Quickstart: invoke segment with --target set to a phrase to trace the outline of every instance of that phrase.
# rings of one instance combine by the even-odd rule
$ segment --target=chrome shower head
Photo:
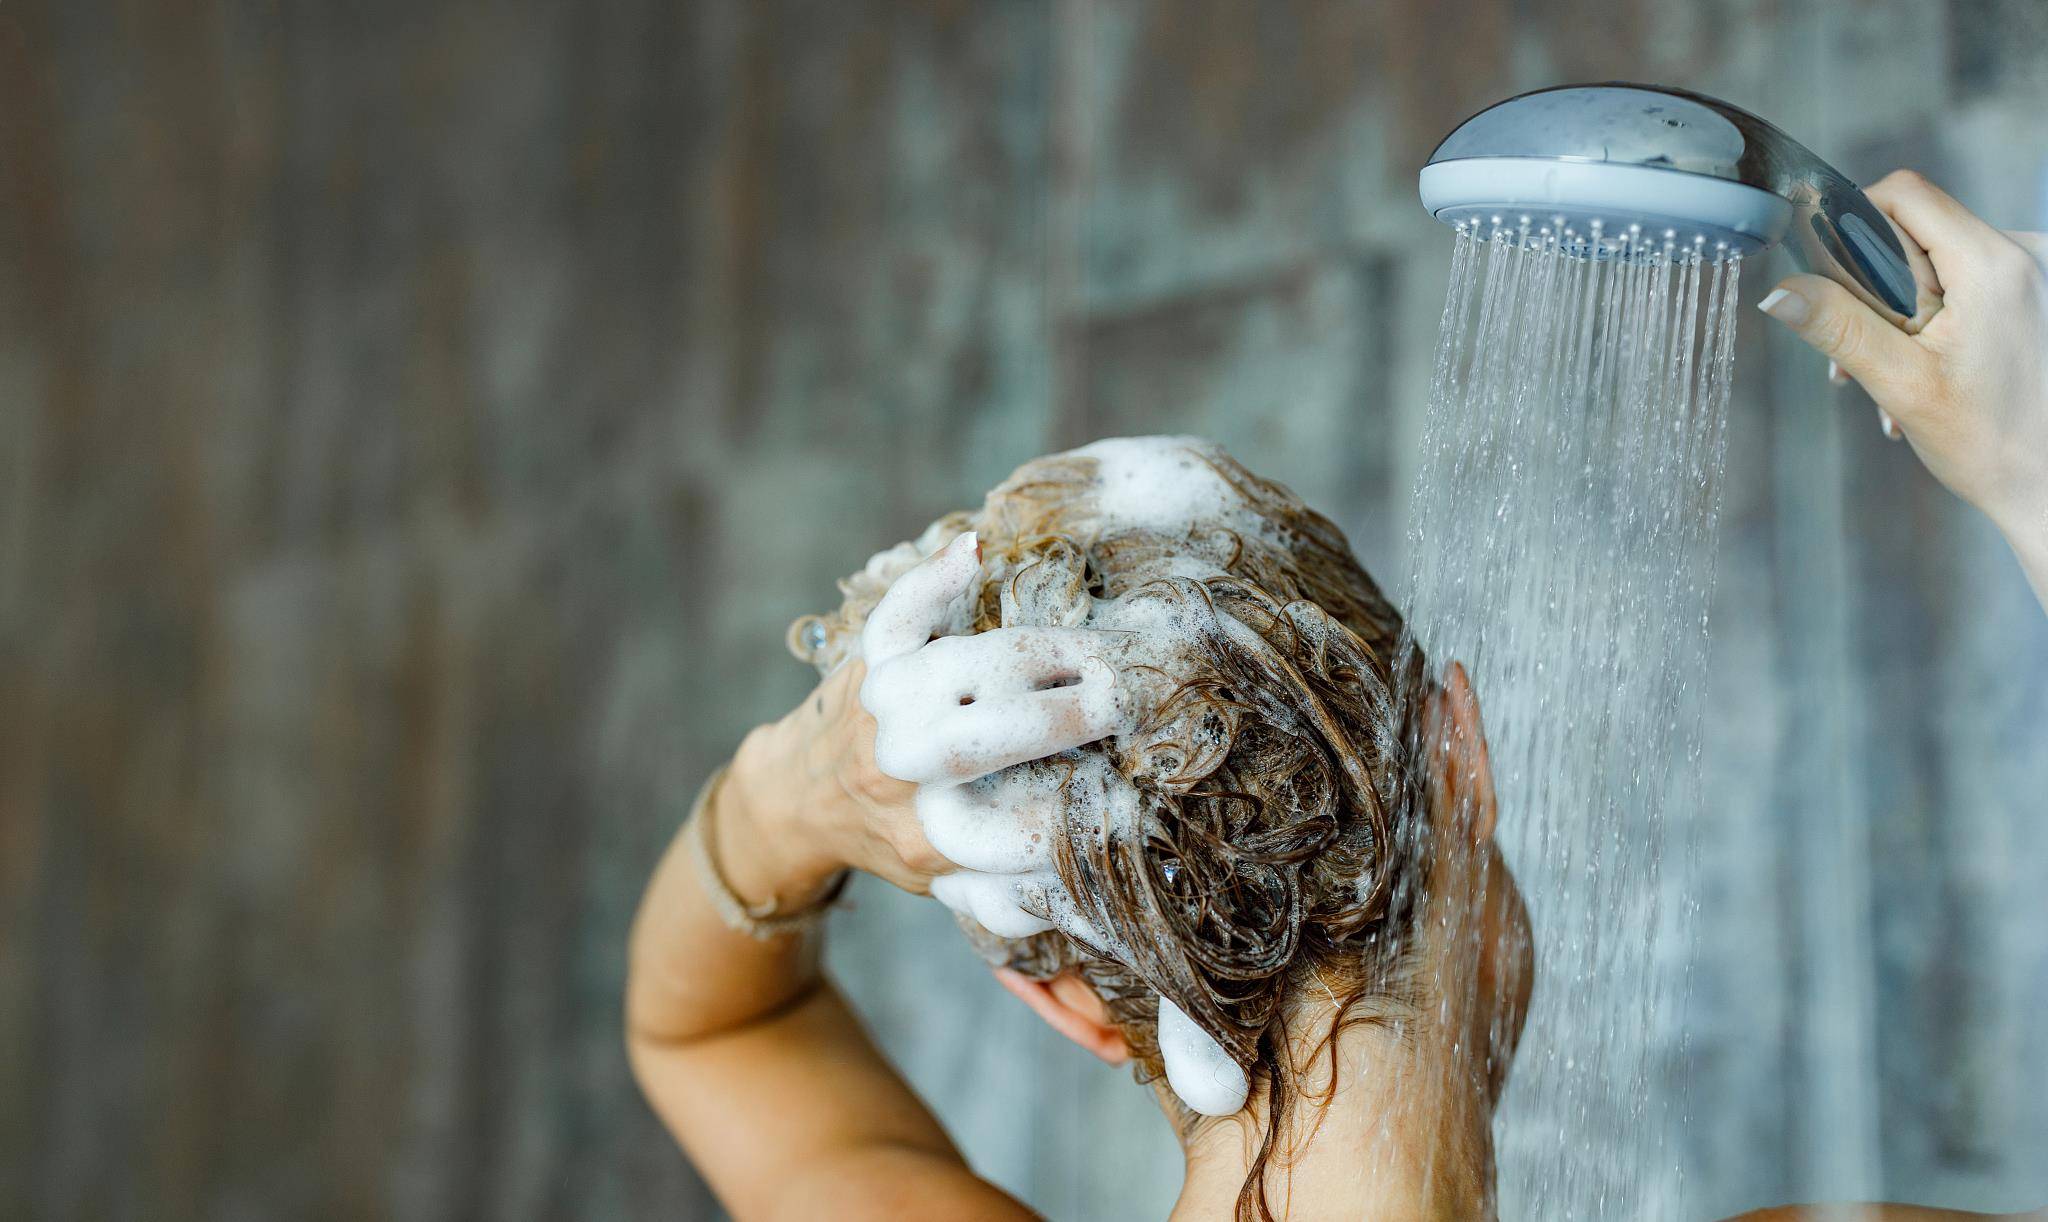
[[[1420,173],[1420,194],[1425,207],[1444,223],[1555,226],[1559,239],[1603,254],[1602,244],[1633,233],[1661,241],[1748,253],[1786,240],[1805,268],[1840,282],[1896,325],[1910,326],[1920,294],[1906,240],[1852,181],[1768,122],[1724,101],[1674,88],[1617,82],[1554,87],[1526,93],[1493,105],[1463,122],[1442,141]]]

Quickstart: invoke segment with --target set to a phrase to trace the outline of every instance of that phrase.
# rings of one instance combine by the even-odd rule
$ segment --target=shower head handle
[[[1742,181],[1768,189],[1793,205],[1794,217],[1785,239],[1803,268],[1839,282],[1893,324],[1916,332],[1939,306],[1939,294],[1930,288],[1928,310],[1920,312],[1921,282],[1914,265],[1929,266],[1923,250],[1869,199],[1857,184],[1781,129],[1753,113],[1715,98],[1674,87],[1619,84],[1604,87],[1658,92],[1711,109],[1742,133],[1745,153],[1735,167]]]
[[[1940,290],[1932,283],[1931,266],[1923,250],[1853,183],[1834,174],[1835,182],[1814,181],[1815,197],[1810,205],[1794,200],[1796,223],[1788,238],[1791,248],[1803,268],[1839,282],[1891,323],[1915,334],[1941,306]],[[1916,271],[1916,266],[1930,269],[1925,277]]]
[[[1609,82],[1551,87],[1522,94],[1484,109],[1455,128],[1436,149],[1424,171],[1424,196],[1442,220],[1494,209],[1541,208],[1594,217],[1620,200],[1630,214],[1699,227],[1742,249],[1759,249],[1785,239],[1804,268],[1837,281],[1897,326],[1915,331],[1939,305],[1938,294],[1915,273],[1925,256],[1849,179],[1773,124],[1739,107],[1705,95],[1667,86]],[[1782,206],[1741,191],[1741,187],[1775,196]],[[1550,163],[1540,173],[1514,162]],[[1467,184],[1483,184],[1479,194],[1508,197],[1479,199]],[[1701,178],[1718,179],[1735,187],[1702,185]]]

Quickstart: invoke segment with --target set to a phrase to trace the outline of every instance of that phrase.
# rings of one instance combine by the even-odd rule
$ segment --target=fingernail
[[[1795,326],[1805,321],[1810,311],[1810,305],[1804,298],[1784,288],[1776,288],[1759,302],[1758,307],[1761,311],[1786,324]]]
[[[1828,379],[1831,384],[1839,386],[1847,384],[1849,380],[1842,370],[1837,362],[1831,359],[1828,364]]]

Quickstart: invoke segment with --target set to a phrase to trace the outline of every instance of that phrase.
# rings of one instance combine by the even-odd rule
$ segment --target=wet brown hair
[[[1423,657],[1403,637],[1401,618],[1354,556],[1340,530],[1281,486],[1257,477],[1214,446],[1193,451],[1244,504],[1232,521],[1129,528],[1091,515],[1097,460],[1078,453],[1031,462],[991,493],[981,514],[954,514],[934,525],[939,534],[979,529],[986,582],[972,611],[971,630],[1075,621],[1092,598],[1154,598],[1199,626],[1148,681],[1154,710],[1134,731],[1080,750],[1105,751],[1139,795],[1141,815],[1130,828],[1106,834],[1094,819],[1066,819],[1054,853],[1058,876],[1084,918],[1127,950],[1127,962],[1114,961],[1060,932],[1001,940],[962,920],[984,957],[1040,980],[1074,969],[1096,990],[1131,1047],[1141,1082],[1164,1074],[1155,1036],[1159,995],[1170,998],[1267,1089],[1265,1134],[1237,1203],[1239,1218],[1271,1218],[1263,1177],[1295,1088],[1289,1006],[1299,996],[1335,999],[1339,1018],[1321,1037],[1335,1075],[1335,1034],[1352,1023],[1381,1020],[1410,1003],[1400,967],[1420,889],[1427,814],[1422,769],[1416,765],[1426,684]],[[886,583],[873,570],[844,582],[847,603],[792,630],[815,645],[853,634]],[[1200,1119],[1182,1111],[1183,1130]]]

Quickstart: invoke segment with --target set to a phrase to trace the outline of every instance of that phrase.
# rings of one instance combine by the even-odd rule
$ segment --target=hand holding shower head
[[[1559,224],[1596,252],[1594,233],[1613,237],[1632,230],[1749,253],[1786,239],[1804,268],[1840,282],[1896,326],[1915,331],[1939,306],[1938,296],[1915,276],[1914,265],[1926,259],[1853,182],[1773,125],[1733,104],[1665,86],[1606,83],[1546,88],[1499,102],[1464,121],[1441,142],[1420,174],[1421,202],[1444,223]]]

